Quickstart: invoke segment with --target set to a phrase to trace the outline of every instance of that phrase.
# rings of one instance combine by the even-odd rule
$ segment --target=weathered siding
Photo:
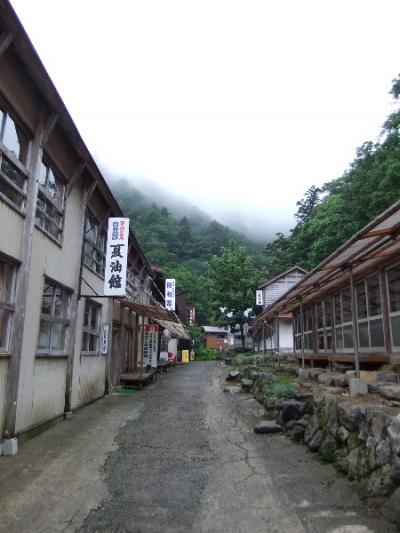
[[[300,270],[295,270],[290,272],[284,276],[269,284],[263,288],[264,308],[265,308],[272,304],[292,287],[299,281],[303,278],[305,274]]]
[[[2,357],[0,360],[0,438],[2,433],[4,414],[4,402],[6,390],[6,386],[8,366],[8,359]]]
[[[39,358],[35,360],[33,376],[33,396],[31,425],[33,426],[62,414],[64,413],[65,393],[66,367],[66,358],[58,359]]]
[[[105,387],[105,378],[106,356],[82,356],[80,364],[79,389],[78,404],[82,405],[99,398],[104,395]]]
[[[2,230],[0,233],[0,250],[4,253],[19,260],[21,259],[22,234],[23,228],[24,218],[13,209],[3,202],[0,201],[0,227]]]

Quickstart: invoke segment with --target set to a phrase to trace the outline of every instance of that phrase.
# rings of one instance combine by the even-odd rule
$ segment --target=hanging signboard
[[[195,307],[189,309],[189,325],[194,325],[196,320],[195,311]]]
[[[106,256],[105,276],[104,285],[104,296],[125,296],[126,292],[127,259],[128,253],[129,218],[109,218],[107,239]]]
[[[109,325],[105,323],[103,323],[101,329],[101,354],[104,355],[108,353],[108,341],[109,329]]]
[[[143,367],[150,366],[153,368],[157,368],[158,342],[159,325],[139,325],[140,331],[144,330],[143,337],[143,352],[142,365]]]
[[[256,293],[256,305],[262,306],[263,304],[263,291],[261,290],[257,290]]]
[[[175,311],[175,289],[176,283],[175,279],[166,279],[165,284],[165,309]]]

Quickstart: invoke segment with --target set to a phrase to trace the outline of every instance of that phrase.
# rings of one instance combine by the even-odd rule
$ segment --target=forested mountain
[[[209,297],[208,263],[214,255],[220,255],[222,247],[227,247],[231,240],[238,246],[243,247],[251,257],[256,268],[261,269],[265,259],[263,252],[263,246],[252,241],[240,233],[212,219],[198,209],[194,207],[192,212],[186,211],[186,216],[180,217],[170,212],[166,207],[153,203],[152,198],[144,194],[126,179],[110,179],[109,184],[125,215],[130,218],[130,224],[141,246],[151,262],[160,267],[167,276],[176,278],[178,290],[186,289],[189,293],[189,305],[195,305],[198,322],[203,324],[212,320],[213,312]]]
[[[400,108],[389,116],[385,122],[378,143],[367,142],[358,149],[354,160],[347,171],[339,178],[329,182],[320,188],[314,186],[309,189],[302,200],[298,202],[297,223],[288,236],[277,234],[277,238],[265,247],[266,269],[273,275],[278,274],[296,263],[308,269],[313,268],[355,233],[393,203],[400,199]],[[393,81],[391,93],[395,100],[399,102],[400,90],[400,77]]]

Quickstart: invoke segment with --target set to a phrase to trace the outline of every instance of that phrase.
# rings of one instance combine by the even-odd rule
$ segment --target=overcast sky
[[[113,172],[156,182],[180,194],[223,221],[233,212],[243,225],[252,227],[265,236],[292,227],[296,203],[308,188],[340,176],[354,157],[356,148],[365,141],[376,139],[385,118],[393,107],[388,92],[393,78],[400,72],[399,36],[400,4],[399,0],[195,0],[12,0],[13,5],[90,150],[98,161]]]

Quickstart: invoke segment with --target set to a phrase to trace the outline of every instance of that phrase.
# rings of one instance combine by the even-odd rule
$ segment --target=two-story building
[[[109,217],[123,217],[119,207],[8,0],[0,0],[0,225],[2,229],[0,235],[0,453],[15,453],[17,436],[22,438],[36,428],[50,423],[105,394],[119,380],[122,372],[138,369],[143,358],[143,326],[158,319],[170,321],[176,320],[161,307],[162,297],[154,287],[152,278],[156,275],[131,231],[129,236],[127,297],[117,301],[103,296],[107,222]]]

